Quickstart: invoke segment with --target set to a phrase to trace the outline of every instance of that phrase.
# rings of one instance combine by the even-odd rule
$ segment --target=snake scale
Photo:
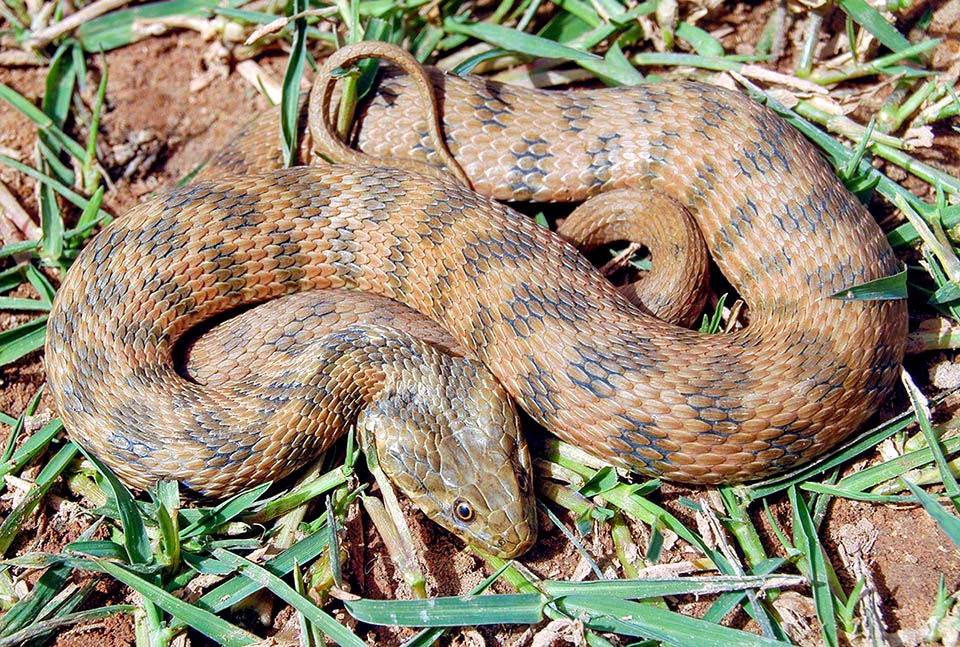
[[[533,512],[514,417],[466,383],[423,367],[433,348],[379,323],[354,325],[326,336],[318,349],[294,357],[248,394],[244,378],[213,386],[182,377],[173,366],[174,346],[189,329],[226,311],[307,290],[338,287],[374,293],[406,305],[434,320],[467,350],[460,376],[488,370],[522,409],[549,431],[620,467],[681,482],[715,484],[759,479],[824,452],[860,427],[892,388],[904,352],[907,322],[905,302],[831,299],[850,287],[897,273],[897,261],[877,224],[806,140],[770,110],[730,90],[689,81],[587,91],[545,92],[425,69],[446,145],[471,185],[372,162],[267,170],[275,161],[252,164],[230,146],[219,155],[210,176],[146,201],[104,229],[78,257],[57,295],[48,325],[46,362],[55,403],[71,433],[134,486],[174,477],[198,492],[222,497],[254,482],[278,477],[329,445],[359,415],[358,428],[414,428],[437,416],[474,426],[456,436],[464,447],[482,425],[505,426],[499,449],[465,464],[476,482],[470,496],[435,502],[469,525],[483,526],[500,499],[519,496],[510,513],[495,512],[495,534],[512,534],[492,549],[510,555],[530,546],[533,531],[507,529]],[[728,334],[705,335],[665,322],[624,298],[563,238],[495,201],[580,201],[624,187],[656,192],[685,206],[694,217],[714,261],[749,307],[749,325]],[[443,164],[415,76],[387,71],[357,117],[354,146],[365,156]],[[429,463],[433,443],[411,435],[406,441]],[[388,396],[374,395],[368,379],[351,380],[352,370],[373,374]],[[371,355],[400,361],[400,369],[365,368]],[[454,403],[447,406],[419,387],[435,381]],[[255,123],[240,138],[248,145],[271,128]],[[466,399],[479,413],[448,413]],[[435,491],[456,486],[448,474],[439,485],[418,485]],[[413,386],[397,387],[403,373],[413,374]],[[358,339],[375,350],[352,351]]]

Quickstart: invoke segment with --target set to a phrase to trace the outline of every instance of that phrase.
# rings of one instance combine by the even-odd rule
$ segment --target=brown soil
[[[189,91],[190,82],[209,72],[200,63],[209,45],[193,32],[154,38],[107,55],[110,78],[100,144],[101,155],[116,176],[129,166],[128,176],[106,195],[106,208],[119,215],[147,194],[177,182],[223,143],[241,124],[268,105],[252,86],[226,67],[199,91]],[[960,555],[955,547],[924,511],[914,507],[872,505],[839,500],[833,503],[821,531],[847,592],[857,579],[854,563],[859,559],[881,598],[883,614],[893,644],[913,645],[922,640],[941,576],[952,593],[960,584]],[[410,519],[431,595],[452,595],[468,591],[488,573],[481,561],[444,533],[412,513]],[[408,596],[376,535],[359,514],[348,525],[348,542],[354,550],[347,566],[353,589],[367,596],[390,598]],[[11,554],[40,550],[57,551],[86,528],[89,520],[67,504],[48,502],[33,515]],[[45,379],[39,352],[10,367],[0,368],[0,410],[15,414],[21,412]],[[556,531],[548,531],[535,549],[520,561],[542,578],[568,578],[584,575],[578,556]],[[496,644],[531,645],[534,630],[541,632],[536,645],[574,644],[557,624],[532,629],[525,627],[458,631],[441,641],[453,645]],[[62,632],[56,642],[59,647],[133,645],[134,637],[131,619],[123,616]],[[0,151],[31,160],[35,128],[5,103],[0,101]],[[33,100],[42,94],[45,68],[0,68],[0,80]],[[739,41],[753,43],[765,17],[764,5],[746,6],[726,16]],[[809,645],[820,642],[806,590],[792,598],[799,638]],[[0,164],[0,179],[22,202],[27,211],[36,212],[32,181]],[[588,538],[588,545],[602,569],[614,569],[616,562],[609,538],[601,532]],[[666,487],[661,500],[672,512],[695,523],[689,511],[677,504],[680,497],[705,498],[703,491]],[[409,630],[359,628],[359,635],[372,643],[393,644],[413,635]],[[99,579],[96,603],[128,601],[128,593],[110,579]],[[286,609],[268,621],[280,635],[290,637],[288,622],[297,623]],[[259,61],[279,78],[285,56],[264,56]],[[22,322],[26,317],[0,313],[0,331]],[[782,503],[772,509],[780,524],[789,525]],[[703,604],[681,600],[680,609],[696,612]],[[767,547],[782,555],[769,527]],[[10,511],[9,498],[0,499],[0,516]],[[690,557],[682,548],[674,548],[674,561]],[[744,626],[747,618],[736,615],[731,624]],[[944,169],[957,176],[960,167],[952,163]],[[96,69],[87,81],[92,89],[98,80]],[[766,525],[762,509],[754,517]],[[638,543],[644,543],[644,531],[637,531]],[[355,624],[340,612],[336,613],[344,622]]]

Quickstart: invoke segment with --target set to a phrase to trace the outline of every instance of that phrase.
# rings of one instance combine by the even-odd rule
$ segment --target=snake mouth
[[[526,533],[514,534],[510,536],[501,536],[482,545],[477,545],[476,547],[497,557],[503,559],[513,559],[522,555],[531,549],[536,542],[537,532],[535,527],[531,527]]]
[[[502,559],[510,559],[518,557],[532,548],[536,541],[538,533],[538,526],[535,500],[528,494],[511,502],[496,514],[488,515],[489,524],[481,537],[479,532],[470,533],[476,538],[476,544],[482,549]]]
[[[532,548],[536,541],[537,535],[536,527],[532,527],[527,535],[521,540],[515,543],[508,549],[498,556],[505,559],[511,559],[519,556],[525,553]]]

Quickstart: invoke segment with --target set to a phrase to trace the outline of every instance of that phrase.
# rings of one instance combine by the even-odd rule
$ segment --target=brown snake
[[[357,427],[372,428],[406,412],[349,381],[346,371],[364,363],[346,342],[372,338],[378,356],[397,356],[417,370],[431,346],[411,352],[381,326],[349,327],[246,394],[242,378],[220,387],[180,378],[171,361],[177,339],[198,323],[241,305],[317,288],[347,288],[380,294],[410,306],[440,324],[487,368],[530,416],[553,433],[621,467],[678,481],[710,484],[762,478],[822,453],[859,428],[888,393],[897,376],[907,336],[904,301],[852,301],[830,298],[835,293],[897,272],[897,261],[878,226],[806,140],[769,110],[734,92],[688,81],[580,92],[546,92],[506,86],[475,77],[459,78],[429,69],[444,141],[475,191],[449,180],[369,163],[253,172],[238,146],[220,153],[208,178],[150,199],[108,227],[80,254],[57,296],[47,329],[47,369],[55,401],[70,433],[135,486],[177,477],[194,490],[219,496],[287,472],[331,443],[358,414]],[[748,326],[729,334],[705,335],[662,321],[629,302],[562,238],[492,200],[580,201],[610,190],[632,187],[656,192],[689,208],[716,264],[750,307]],[[445,161],[432,140],[416,76],[387,73],[356,119],[356,148],[377,158]],[[500,466],[493,481],[480,476],[479,497],[503,483],[507,492],[529,491],[522,469]],[[369,55],[394,57],[390,48],[372,44],[353,57],[339,52],[336,65]],[[507,555],[529,545],[530,533],[493,548]],[[242,136],[243,146],[259,146],[259,132],[276,132],[257,123]],[[397,394],[393,373],[374,368],[378,378]],[[375,414],[357,413],[357,401],[375,401]],[[449,396],[461,382],[437,376]],[[509,416],[470,414],[473,422]],[[299,419],[300,414],[320,415],[324,423]],[[514,508],[530,513],[529,496]],[[515,455],[519,441],[501,441]],[[327,377],[309,377],[318,364]]]

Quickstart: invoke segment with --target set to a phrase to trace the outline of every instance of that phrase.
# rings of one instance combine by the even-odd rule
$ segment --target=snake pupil
[[[471,504],[461,498],[454,502],[454,511],[457,517],[464,522],[468,522],[472,520],[474,516],[474,510]]]
[[[517,484],[519,489],[522,493],[527,493],[529,484],[526,474],[519,472],[516,476],[517,480]]]

